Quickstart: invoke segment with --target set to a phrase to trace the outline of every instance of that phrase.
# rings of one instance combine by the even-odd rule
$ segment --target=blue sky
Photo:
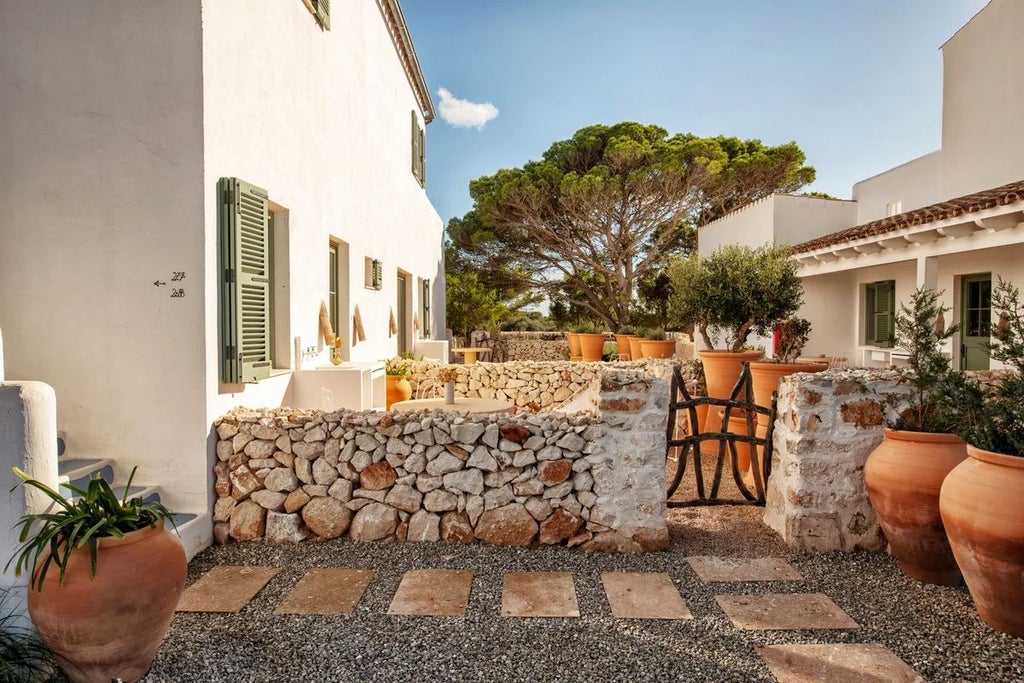
[[[758,138],[771,145],[796,140],[819,173],[811,189],[848,199],[852,183],[940,147],[942,65],[939,46],[987,2],[978,0],[404,0],[403,9],[436,108],[442,104],[439,87],[464,101],[493,104],[498,114],[481,127],[454,127],[439,116],[428,128],[428,194],[444,221],[470,209],[469,180],[537,158],[552,144],[586,125],[631,120],[660,125],[669,131]],[[488,118],[487,111],[468,107],[468,116],[483,113],[479,120]]]

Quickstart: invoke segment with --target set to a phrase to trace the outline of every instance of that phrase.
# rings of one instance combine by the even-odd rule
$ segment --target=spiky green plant
[[[127,498],[137,468],[133,468],[126,485],[124,497],[120,501],[107,481],[99,477],[90,480],[86,490],[67,484],[75,497],[71,500],[17,468],[11,469],[23,481],[12,488],[11,493],[20,486],[30,486],[42,492],[54,502],[49,511],[24,515],[15,526],[21,528],[19,539],[21,545],[4,567],[5,573],[14,562],[15,575],[20,577],[23,571],[32,572],[38,561],[43,562],[32,576],[30,587],[41,591],[45,577],[51,565],[56,564],[60,571],[59,584],[63,585],[73,549],[88,547],[90,558],[90,575],[95,578],[98,559],[98,543],[101,538],[110,537],[122,538],[125,534],[147,527],[155,526],[165,519],[173,520],[172,513],[161,503],[143,500],[139,497]]]
[[[52,654],[32,630],[22,625],[24,617],[11,605],[12,600],[10,589],[0,589],[0,683],[23,683],[27,681],[50,681],[57,670]]]

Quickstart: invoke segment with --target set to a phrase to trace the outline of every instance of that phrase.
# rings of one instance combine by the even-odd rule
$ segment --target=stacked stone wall
[[[295,411],[290,409],[235,410],[216,421],[217,452],[214,530],[217,542],[260,540],[279,542],[314,541],[348,535],[356,541],[382,540],[480,542],[498,545],[562,544],[587,550],[636,551],[665,548],[668,538],[664,517],[665,480],[664,471],[666,382],[639,370],[609,370],[598,376],[600,412],[575,414],[465,415],[440,411],[405,413]]]

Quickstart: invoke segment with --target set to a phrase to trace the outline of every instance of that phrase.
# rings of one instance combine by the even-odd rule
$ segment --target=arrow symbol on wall
[[[157,287],[166,285],[168,283],[157,280],[152,283]]]

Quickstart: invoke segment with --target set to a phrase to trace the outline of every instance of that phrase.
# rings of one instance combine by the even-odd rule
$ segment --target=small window
[[[890,280],[871,283],[865,285],[865,344],[883,347],[893,347],[895,342],[895,281]]]
[[[329,313],[332,330],[335,334],[340,334],[340,329],[338,324],[339,318],[339,299],[338,274],[339,252],[337,243],[331,243],[329,249]]]
[[[431,335],[431,300],[430,279],[421,279],[421,318],[422,322],[421,332],[424,339],[429,339]]]
[[[312,13],[318,25],[325,31],[330,31],[330,0],[303,0],[308,10]]]
[[[364,283],[366,288],[377,290],[382,289],[383,283],[383,270],[381,261],[370,257],[365,257],[365,276]]]
[[[416,110],[411,111],[411,162],[412,173],[421,186],[425,186],[425,135],[423,126],[421,125]]]

